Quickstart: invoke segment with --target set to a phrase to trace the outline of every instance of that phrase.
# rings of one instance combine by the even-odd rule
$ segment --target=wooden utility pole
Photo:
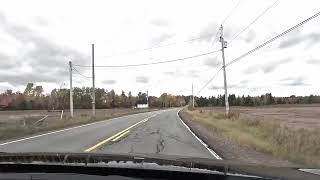
[[[95,116],[95,72],[94,67],[95,69],[94,65],[95,67],[94,62],[94,44],[92,44],[92,89],[93,87],[92,94],[92,114],[94,118]]]
[[[70,83],[70,94],[69,92],[70,96],[70,115],[72,119],[73,117],[73,95],[72,80],[72,63],[73,62],[69,61],[69,69]]]
[[[220,31],[220,37],[221,47],[223,63],[223,69],[224,81],[224,85],[225,99],[226,115],[227,117],[229,114],[229,105],[228,101],[227,84],[226,74],[225,61],[224,48],[228,47],[227,46],[227,42],[225,40],[224,42],[223,33],[223,27],[221,24]]]
[[[148,90],[146,95],[147,105],[149,109],[149,103]]]
[[[194,109],[194,97],[193,84],[192,85],[192,109]]]

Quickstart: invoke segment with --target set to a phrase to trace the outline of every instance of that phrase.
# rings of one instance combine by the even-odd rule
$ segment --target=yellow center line
[[[118,140],[130,132],[129,130],[125,132],[120,135],[112,140],[112,142],[118,141]]]
[[[155,114],[142,120],[121,131],[110,137],[100,142],[89,148],[84,151],[85,152],[90,152],[96,149],[106,143],[113,139],[117,139],[120,138],[116,136],[122,136],[124,132],[126,135],[128,130],[128,134],[130,129],[140,124],[141,123],[147,122],[149,119],[157,115],[158,114]]]

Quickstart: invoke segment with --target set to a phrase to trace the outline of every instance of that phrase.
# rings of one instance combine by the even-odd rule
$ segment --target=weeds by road
[[[94,122],[113,118],[127,115],[156,110],[156,109],[110,109],[106,110],[98,110],[96,114],[96,118],[92,118],[90,114],[92,112],[85,110],[79,110],[75,113],[75,117],[72,119],[66,115],[61,121],[59,116],[53,117],[48,118],[40,124],[35,124],[36,121],[41,118],[37,117],[27,116],[22,119],[18,121],[17,120],[13,121],[0,121],[0,140],[12,139],[29,135],[46,132],[65,128]],[[28,114],[28,111],[22,111],[26,114]],[[7,112],[1,112],[3,114]]]
[[[231,113],[230,118],[225,118],[225,116],[220,114],[214,113],[211,111],[205,111],[198,109],[193,111],[185,110],[190,115],[192,120],[201,124],[205,127],[229,140],[242,146],[247,146],[256,150],[257,151],[271,154],[275,157],[280,159],[287,160],[303,165],[320,167],[320,131],[317,129],[313,130],[307,129],[290,129],[290,128],[281,126],[275,122],[267,122],[256,119],[251,119],[249,120],[240,118],[238,113]]]

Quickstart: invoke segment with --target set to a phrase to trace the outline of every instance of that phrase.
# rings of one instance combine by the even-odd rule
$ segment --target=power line
[[[179,61],[183,61],[185,60],[194,58],[211,54],[221,51],[219,50],[221,49],[213,51],[206,53],[200,54],[192,56],[181,58],[170,60],[156,62],[148,63],[135,64],[119,65],[99,65],[94,67],[112,68],[115,68],[130,67],[145,66],[161,64],[170,63]],[[76,64],[73,66],[84,67],[91,67],[93,66],[81,65],[76,65]]]
[[[279,0],[277,0],[274,2],[269,6],[261,13],[250,23],[243,29],[239,32],[234,35],[231,39],[228,44],[230,45],[232,42],[234,40],[241,34],[245,31],[252,25],[260,18],[275,5]]]
[[[214,46],[214,45],[217,41],[218,40],[218,36],[221,30],[221,28],[220,26],[215,36],[215,38],[212,43],[212,46]]]
[[[231,15],[235,9],[239,6],[241,1],[239,0],[238,2],[230,11],[226,16],[221,23],[221,25],[225,23],[226,21]],[[214,79],[223,68],[222,66],[206,83],[198,92],[199,93],[206,87],[207,87],[210,82]],[[216,34],[214,41],[212,42],[212,46],[213,45],[217,42],[219,35],[221,31],[221,27],[220,26]]]
[[[133,54],[145,51],[149,51],[154,49],[161,48],[178,44],[183,43],[193,42],[194,41],[207,38],[212,36],[212,34],[209,34],[195,38],[192,38],[184,41],[172,43],[167,44],[163,45],[160,44],[146,48],[134,50],[126,51],[118,53],[111,55],[104,56],[100,56],[100,58],[107,58],[124,55],[129,54]],[[221,24],[222,24],[230,17],[232,13],[240,4],[240,0],[239,1],[224,19]],[[212,44],[214,45],[216,42],[218,35],[218,31]]]
[[[74,71],[78,72],[76,73],[82,76],[82,77],[89,78],[93,78],[91,77],[86,76],[81,73],[74,67],[72,67]]]
[[[224,67],[222,67],[210,78],[209,82],[208,80],[207,83],[197,92],[200,93],[206,86],[207,88],[207,86],[218,74],[222,69]]]
[[[226,64],[226,67],[238,61],[247,56],[263,47],[279,38],[285,35],[295,29],[301,26],[311,20],[319,16],[320,14],[320,12],[317,13],[301,22],[294,26],[281,33],[258,46],[251,50],[238,57]]]
[[[99,58],[108,58],[118,56],[130,54],[133,54],[145,51],[149,51],[154,49],[161,48],[174,45],[182,43],[186,43],[191,42],[198,40],[207,38],[212,36],[212,34],[208,34],[206,35],[194,38],[189,39],[184,41],[172,43],[162,45],[160,44],[146,48],[133,50],[126,51],[118,53],[111,55],[103,56],[99,56]]]
[[[231,15],[234,11],[240,4],[241,1],[239,0],[237,4],[233,7],[227,15],[223,20],[221,23],[222,24],[224,24],[226,21]]]

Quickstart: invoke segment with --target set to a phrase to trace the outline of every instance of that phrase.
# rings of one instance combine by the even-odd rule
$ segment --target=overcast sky
[[[23,1],[8,0],[0,3],[0,92],[9,89],[23,91],[26,84],[30,82],[43,86],[47,94],[54,88],[68,87],[69,83],[68,61],[71,60],[74,64],[91,65],[91,43],[95,44],[96,65],[118,65],[157,62],[196,55],[219,49],[219,43],[212,45],[214,37],[222,21],[240,0],[213,1],[186,0],[176,1],[149,1],[92,1],[58,1],[33,0]],[[316,18],[303,26],[232,65],[227,68],[227,74],[229,93],[258,95],[270,92],[277,96],[320,94],[320,55],[319,51],[320,43],[320,18]],[[115,89],[118,93],[122,90],[127,92],[131,90],[135,94],[140,91],[149,90],[149,94],[158,96],[163,92],[187,95],[191,94],[191,86],[193,82],[196,95],[210,96],[223,93],[223,77],[221,72],[201,93],[197,93],[202,86],[206,83],[221,66],[221,52],[176,63],[148,66],[124,68],[96,68],[96,86],[110,90]],[[300,1],[280,0],[268,12],[230,44],[225,50],[226,62],[230,61],[319,11],[320,3],[316,0]],[[274,0],[242,0],[224,24],[225,40],[229,40],[257,17],[264,9],[272,4]],[[79,87],[86,86],[91,86],[91,79],[74,74],[74,85]],[[91,68],[75,67],[84,75],[91,76]],[[182,41],[206,35],[210,37],[186,43]],[[172,45],[145,51],[134,51],[160,45]]]

